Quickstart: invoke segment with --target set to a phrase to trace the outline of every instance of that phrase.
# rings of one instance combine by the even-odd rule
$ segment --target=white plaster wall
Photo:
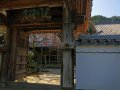
[[[120,90],[120,53],[79,53],[82,52],[113,52],[120,52],[120,46],[77,46],[76,51],[76,89],[87,89],[104,90]]]

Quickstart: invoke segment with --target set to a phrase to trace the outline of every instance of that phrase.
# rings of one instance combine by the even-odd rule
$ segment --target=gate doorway
[[[19,74],[15,75],[19,77],[15,78],[15,82],[25,82],[29,83],[44,84],[56,85],[60,85],[61,69],[61,59],[62,55],[61,50],[61,42],[59,38],[57,33],[40,33],[36,32],[36,34],[32,33],[36,31],[33,31],[25,34],[29,35],[29,43],[26,44],[28,49],[27,56],[27,60],[26,62],[22,60],[24,63],[22,63],[22,65],[19,62],[17,65],[18,70],[17,71],[19,72],[20,67],[22,67],[23,64],[27,67],[24,68],[27,70],[20,70],[21,71],[26,71],[25,75],[23,74]],[[22,40],[18,39],[20,40],[18,41],[24,41]],[[23,45],[23,44],[24,43],[20,44]],[[22,69],[24,69],[23,67]]]
[[[11,36],[12,36],[10,61],[10,65],[8,73],[8,77],[9,81],[13,81],[15,83],[27,83],[32,84],[30,83],[39,84],[45,84],[54,85],[52,86],[59,85],[60,87],[61,81],[61,61],[62,57],[61,48],[61,43],[62,19],[62,12],[58,13],[57,9],[61,11],[62,7],[51,8],[45,7],[41,7],[43,8],[39,8],[21,9],[7,11],[10,25],[12,33]],[[49,10],[50,8],[52,13],[51,14],[51,18],[49,15]],[[33,15],[33,10],[35,14],[35,18]],[[52,14],[56,12],[57,12],[55,16],[55,14]],[[19,18],[18,16],[19,14]]]

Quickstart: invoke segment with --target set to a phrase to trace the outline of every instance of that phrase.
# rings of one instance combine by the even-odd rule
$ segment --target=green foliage
[[[92,22],[95,23],[105,22],[110,21],[110,19],[106,17],[99,15],[91,17]]]
[[[90,21],[88,29],[88,33],[91,34],[95,33],[95,27],[93,23],[93,22]]]
[[[120,16],[114,16],[109,19],[112,21],[120,21]]]
[[[104,16],[100,15],[96,15],[96,16],[91,17],[91,21],[96,24],[96,23],[107,22],[113,22],[120,21],[120,16],[115,16],[108,18]]]
[[[27,61],[27,73],[31,73],[36,72],[37,64],[37,62],[35,60],[35,56],[33,52],[29,52],[28,54]]]

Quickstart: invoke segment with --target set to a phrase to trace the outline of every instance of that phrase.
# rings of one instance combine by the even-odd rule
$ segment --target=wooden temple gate
[[[12,2],[6,1],[1,1],[0,4],[1,13],[4,14],[2,11],[4,11],[8,14],[4,16],[8,19],[4,25],[7,27],[7,39],[4,40],[8,42],[6,46],[3,42],[3,46],[0,46],[0,49],[2,53],[1,65],[0,66],[0,81],[3,82],[15,80],[17,78],[25,76],[26,68],[26,58],[28,47],[28,36],[24,33],[26,33],[33,30],[40,30],[44,32],[47,30],[49,31],[62,33],[62,49],[63,53],[62,68],[62,75],[61,79],[63,90],[72,90],[74,86],[74,81],[73,54],[73,50],[75,49],[75,45],[74,40],[78,38],[79,35],[83,33],[87,33],[88,28],[89,24],[90,12],[91,12],[92,0],[39,0],[35,2],[34,0],[28,0],[24,1],[18,0],[9,0]]]

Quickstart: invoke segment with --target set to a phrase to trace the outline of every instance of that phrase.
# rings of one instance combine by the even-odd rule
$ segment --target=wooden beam
[[[63,27],[63,63],[62,67],[63,65],[62,76],[62,86],[63,90],[73,90],[74,84],[74,77],[73,73],[74,75],[73,64],[72,51],[73,49],[71,48],[72,38],[73,38],[72,33],[72,26],[71,17],[71,13],[66,6],[65,2],[64,4],[63,11],[63,21],[64,19],[63,24],[64,22]]]
[[[62,26],[62,22],[51,22],[49,23],[38,23],[24,24],[13,24],[12,27],[19,28],[35,28],[48,27],[58,27]]]
[[[7,2],[1,3],[0,4],[0,8],[3,9],[9,10],[16,9],[28,8],[35,7],[43,7],[44,6],[53,7],[57,6],[55,7],[60,6],[62,6],[62,0],[35,0],[37,1],[31,0],[12,0],[14,1],[8,0]]]

